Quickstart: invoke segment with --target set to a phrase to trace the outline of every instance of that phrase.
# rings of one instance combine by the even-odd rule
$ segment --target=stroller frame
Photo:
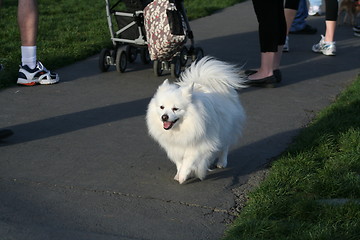
[[[145,35],[142,31],[141,26],[138,19],[142,17],[143,11],[135,11],[134,13],[130,13],[120,12],[114,11],[113,14],[116,16],[120,16],[124,17],[135,18],[136,21],[133,21],[117,31],[114,31],[114,27],[113,27],[111,15],[114,8],[121,2],[120,0],[112,7],[110,7],[110,5],[109,0],[105,0],[106,4],[106,12],[108,24],[112,42],[113,42],[114,47],[115,46],[117,42],[131,43],[134,44],[141,45],[145,45],[148,43],[143,39],[145,39]],[[137,39],[133,40],[126,39],[122,38],[118,38],[115,36],[119,35],[135,25],[136,23],[138,28],[139,33],[139,37]]]
[[[116,70],[121,73],[125,72],[128,62],[133,63],[136,58],[139,52],[141,56],[141,60],[144,64],[148,64],[150,61],[149,55],[147,49],[147,45],[145,33],[143,29],[143,11],[133,11],[133,13],[119,11],[114,9],[123,1],[117,0],[115,4],[111,6],[110,4],[110,0],[105,0],[107,22],[110,34],[110,38],[113,44],[113,49],[104,49],[100,52],[99,61],[99,67],[102,72],[106,72],[110,66],[116,66]],[[113,17],[120,17],[131,21],[123,25],[119,30],[115,30],[115,27],[113,25]],[[137,37],[133,39],[129,37],[127,38],[123,36],[130,31],[135,29],[136,28],[136,33]]]
[[[110,66],[116,66],[116,70],[121,73],[125,72],[128,62],[134,62],[138,53],[140,53],[142,63],[147,64],[151,61],[148,50],[148,43],[146,40],[146,34],[144,28],[144,23],[143,10],[135,10],[131,12],[133,13],[114,10],[123,0],[117,0],[115,4],[111,6],[110,0],[105,0],[107,22],[110,33],[113,49],[109,49],[105,48],[101,50],[99,58],[99,67],[102,72],[107,72]],[[188,48],[184,45],[181,51],[177,52],[171,60],[153,60],[153,69],[155,76],[161,76],[164,71],[170,71],[172,77],[177,78],[180,76],[181,70],[186,64],[188,60],[195,61],[203,57],[204,53],[203,49],[199,47],[195,47],[194,37],[187,17],[183,2],[185,0],[168,0],[175,3],[177,8],[182,15],[187,29],[186,34],[187,37],[190,41],[190,47]],[[115,30],[112,17],[118,17],[130,19],[133,18],[133,21],[127,23],[118,30]],[[136,26],[138,36],[134,39],[130,39],[122,36]]]

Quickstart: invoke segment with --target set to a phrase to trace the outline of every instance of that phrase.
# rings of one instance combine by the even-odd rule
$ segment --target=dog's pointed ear
[[[182,90],[182,95],[187,98],[191,98],[193,91],[194,87],[194,83],[191,84],[191,85],[184,87],[180,90]]]
[[[170,85],[169,80],[168,79],[164,80],[164,81],[161,86],[166,86]]]
[[[158,87],[158,91],[159,89],[160,91],[169,87],[171,84],[170,84],[168,79],[164,80],[164,82]]]

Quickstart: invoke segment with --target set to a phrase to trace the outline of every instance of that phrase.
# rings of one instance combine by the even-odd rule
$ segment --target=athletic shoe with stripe
[[[314,45],[313,44],[312,51],[317,53],[321,53],[328,56],[332,56],[336,55],[336,47],[335,42],[325,42],[325,38],[322,34],[321,37],[322,37],[320,41],[320,42]]]
[[[54,84],[58,82],[59,82],[59,78],[58,74],[50,71],[45,68],[43,64],[39,61],[38,60],[36,66],[34,69],[30,69],[27,65],[24,66],[20,66],[19,72],[18,73],[18,77],[17,84],[31,86],[38,84],[48,85],[50,84]]]

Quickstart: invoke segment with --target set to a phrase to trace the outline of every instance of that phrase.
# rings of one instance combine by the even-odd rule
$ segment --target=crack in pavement
[[[39,182],[28,180],[23,180],[15,178],[9,179],[0,178],[0,182],[7,182],[13,184],[20,184],[30,186],[34,186],[45,187],[51,189],[61,189],[69,191],[79,191],[97,193],[105,195],[112,195],[125,197],[132,198],[147,200],[152,200],[164,202],[164,203],[177,204],[189,207],[198,208],[209,210],[215,213],[222,213],[227,214],[231,216],[237,216],[233,212],[225,209],[192,203],[187,202],[183,201],[174,201],[176,200],[158,198],[150,196],[143,196],[129,193],[125,193],[117,191],[92,189],[83,187],[68,185],[63,185]]]

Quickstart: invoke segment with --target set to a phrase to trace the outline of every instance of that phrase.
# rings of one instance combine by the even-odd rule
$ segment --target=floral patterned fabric
[[[174,6],[170,4],[168,0],[155,0],[147,5],[144,10],[144,22],[148,45],[148,48],[151,60],[171,60],[176,53],[179,52],[186,41],[186,34],[180,35],[175,35],[171,33],[167,11],[173,9]],[[184,22],[182,22],[185,30]]]

